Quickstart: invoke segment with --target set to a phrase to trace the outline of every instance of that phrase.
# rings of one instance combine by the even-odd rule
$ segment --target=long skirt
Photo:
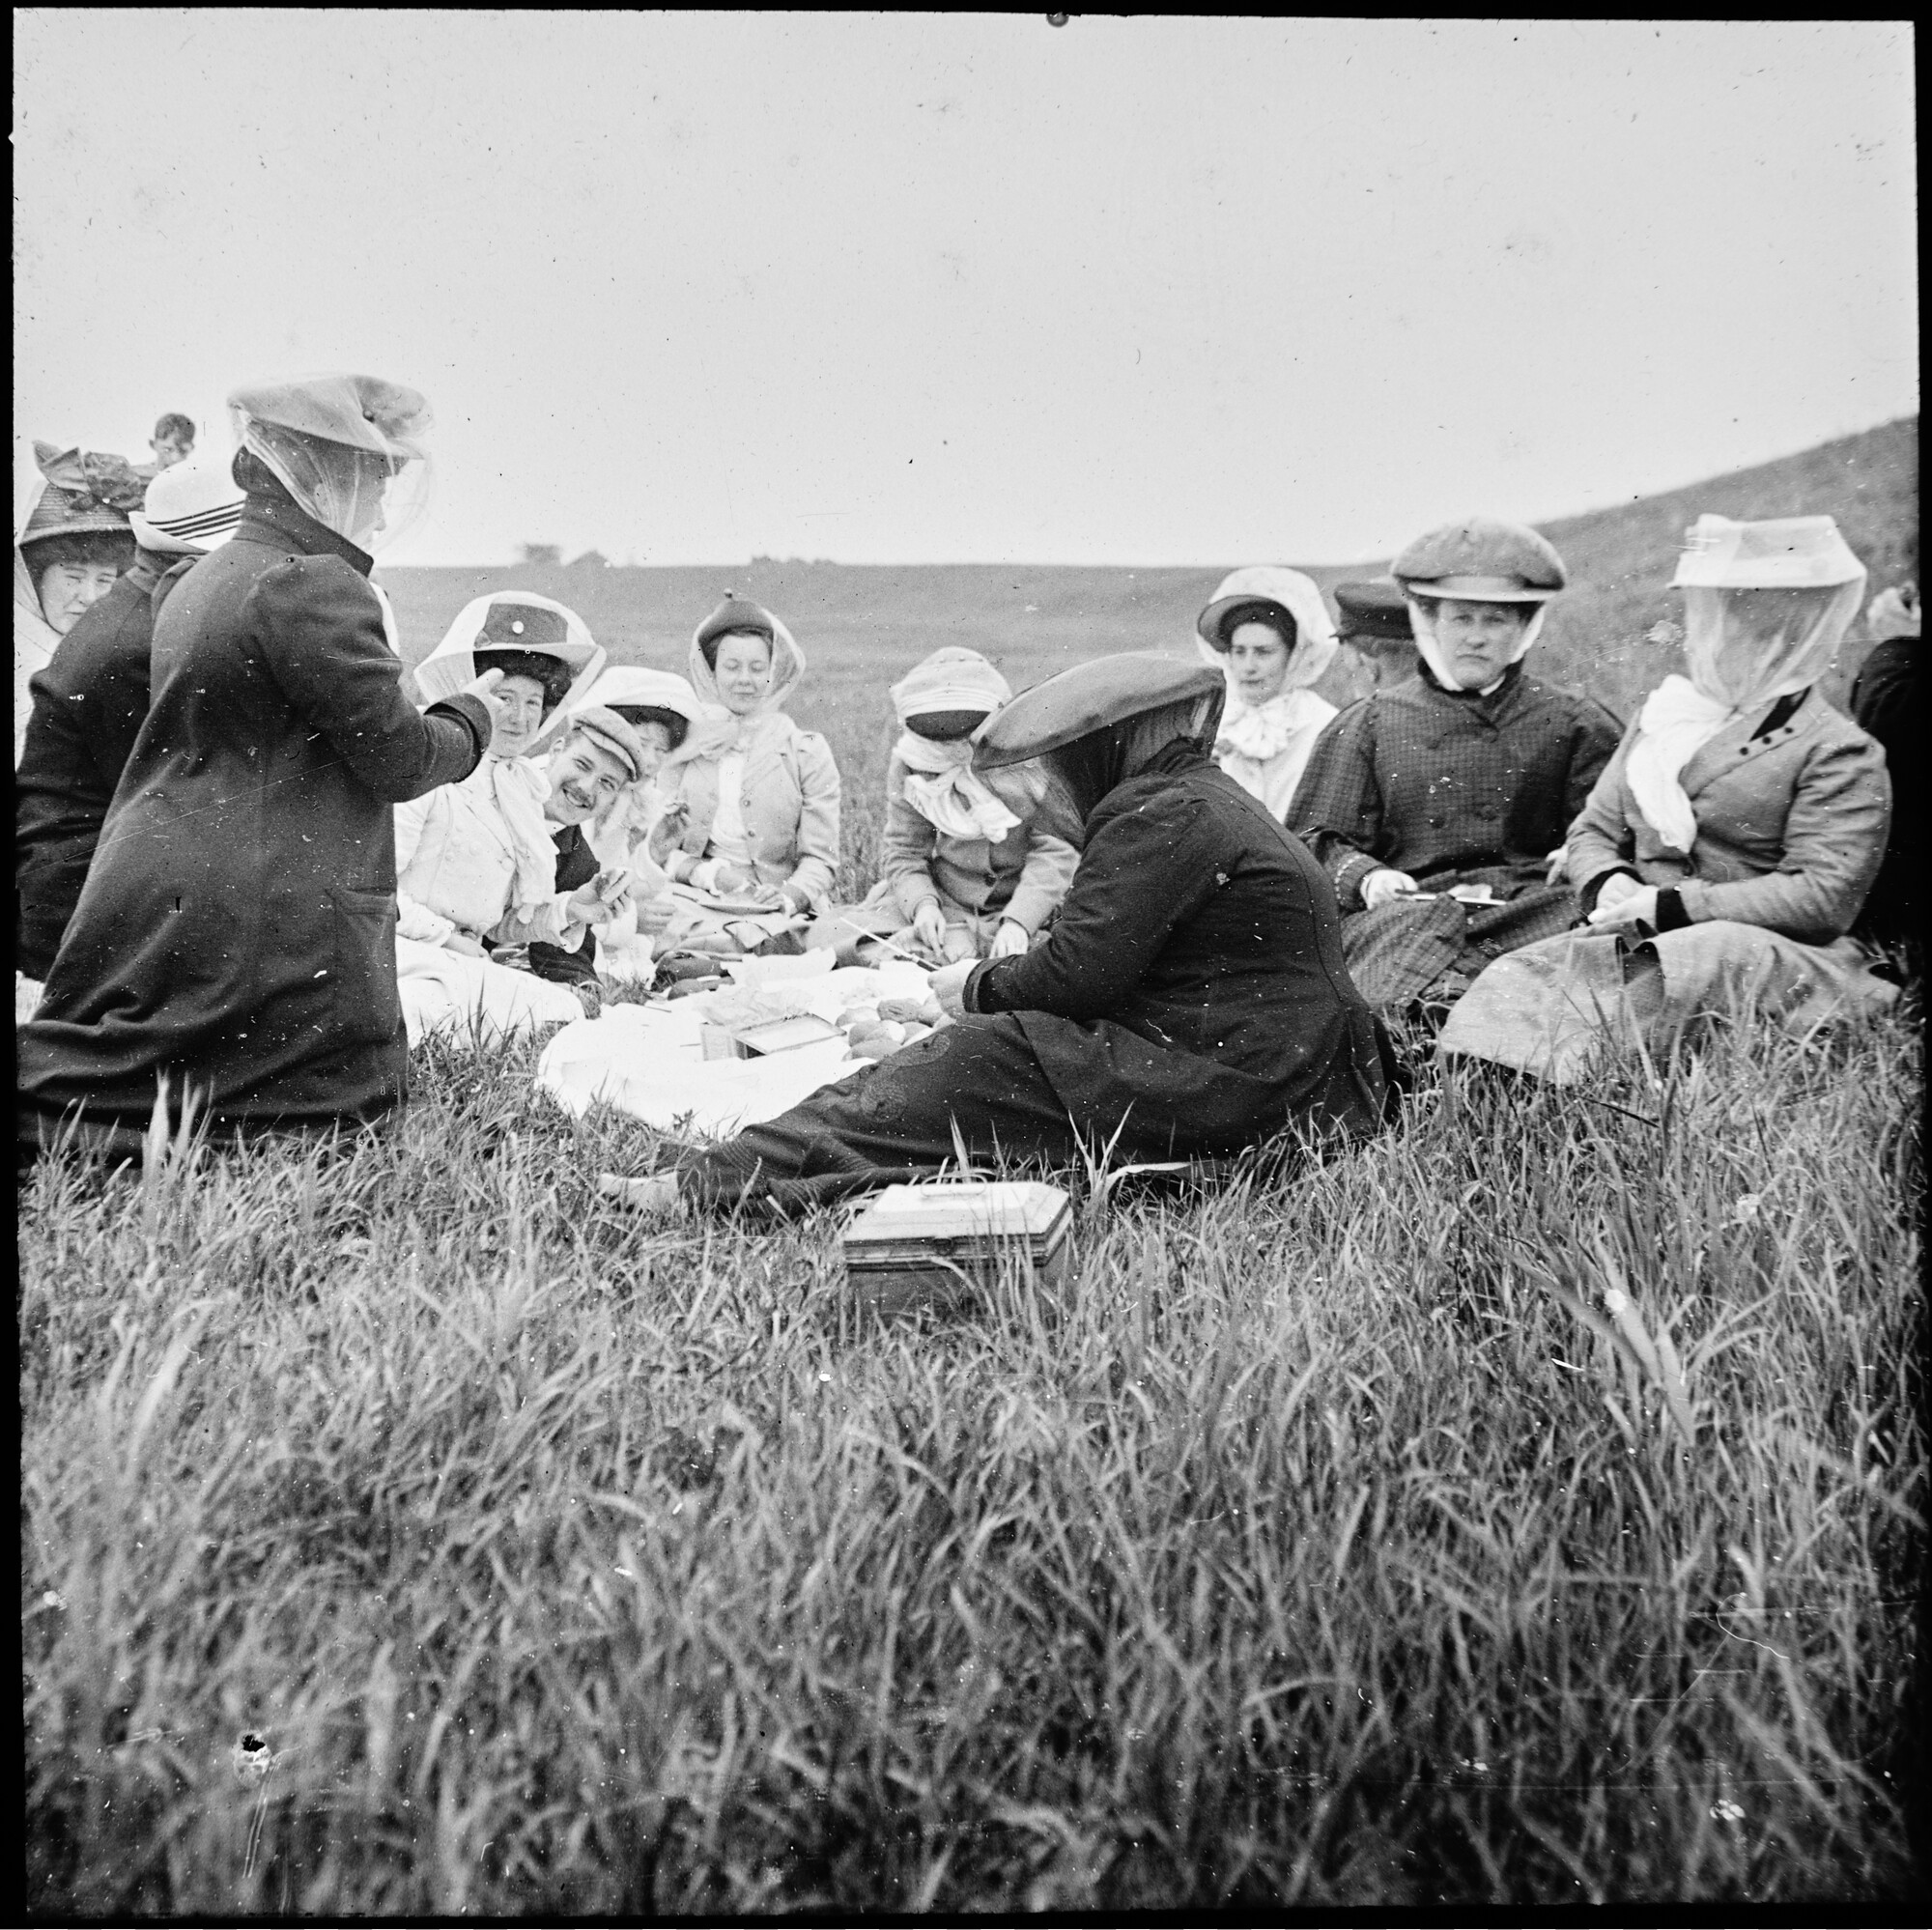
[[[699,1205],[719,1208],[753,1199],[789,1212],[928,1172],[960,1157],[1065,1167],[1090,1156],[1120,1165],[1234,1154],[1294,1126],[1310,1146],[1337,1144],[1374,1132],[1393,1115],[1396,1068],[1385,1036],[1366,1013],[1348,1045],[1292,1106],[1282,1089],[1228,1065],[1157,1046],[1112,1021],[1075,1022],[1044,1013],[969,1016],[904,1048],[857,1078],[823,1089],[785,1113],[713,1148],[685,1149],[676,1161],[680,1191]]]
[[[447,949],[397,937],[396,946],[398,988],[410,1045],[413,1049],[431,1033],[442,1033],[494,1045],[519,1030],[581,1019],[585,1015],[582,1003],[569,986],[537,978],[533,974],[451,951]]]
[[[1872,974],[1861,946],[1847,937],[1818,947],[1734,921],[1710,921],[1638,940],[1625,932],[1577,931],[1512,952],[1487,967],[1452,1012],[1437,1040],[1438,1055],[1486,1059],[1566,1086],[1581,1080],[1592,1062],[1609,1050],[1643,1048],[1657,1054],[1677,1037],[1692,1038],[1707,1021],[1755,1008],[1797,1036],[1838,1012],[1883,1009],[1897,998],[1897,987]]]
[[[1442,895],[1391,902],[1345,917],[1342,927],[1344,951],[1351,979],[1366,1001],[1376,1008],[1399,1008],[1416,1000],[1455,990],[1457,979],[1471,979],[1507,952],[1561,934],[1575,922],[1580,907],[1569,885],[1511,887],[1507,873],[1484,869],[1429,878],[1428,889]],[[1489,882],[1499,897],[1515,891],[1501,906],[1465,905],[1446,894],[1450,886]]]

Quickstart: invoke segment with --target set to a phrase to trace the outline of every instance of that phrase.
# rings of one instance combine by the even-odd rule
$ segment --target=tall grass
[[[844,1303],[828,1217],[779,1231],[732,1221],[640,1227],[592,1192],[598,1169],[649,1155],[649,1131],[609,1113],[574,1125],[531,1090],[532,1051],[429,1054],[405,1125],[342,1151],[181,1153],[106,1186],[70,1161],[43,1163],[24,1198],[21,1309],[27,1864],[36,1906],[80,1913],[730,1911],[1875,1898],[1911,1883],[1912,1680],[1925,1506],[1915,1025],[1891,1016],[1800,1043],[1748,1025],[1659,1070],[1617,1068],[1571,1093],[1481,1076],[1428,1083],[1385,1140],[1286,1182],[1258,1171],[1208,1196],[1085,1191],[1072,1273],[1057,1297],[1015,1276],[979,1316],[879,1326]],[[230,1753],[246,1731],[273,1752],[266,1784],[239,1777]]]

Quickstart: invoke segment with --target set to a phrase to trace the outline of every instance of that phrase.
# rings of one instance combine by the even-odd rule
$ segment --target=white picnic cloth
[[[539,1059],[535,1083],[576,1118],[595,1103],[607,1103],[663,1131],[676,1127],[703,1134],[727,1134],[776,1118],[816,1091],[854,1075],[871,1062],[848,1059],[843,1038],[747,1060],[703,1060],[702,1029],[721,1008],[743,1010],[747,986],[754,986],[759,1013],[775,1017],[810,1012],[831,1021],[851,1005],[894,997],[923,997],[929,974],[912,966],[889,966],[881,970],[840,969],[779,977],[756,975],[737,988],[651,1006],[611,1006],[600,1018],[570,1023],[551,1038]]]

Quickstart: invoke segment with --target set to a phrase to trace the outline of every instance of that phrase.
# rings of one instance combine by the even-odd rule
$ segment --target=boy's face
[[[150,444],[157,466],[162,468],[171,467],[186,459],[191,452],[192,443],[170,435],[152,439]]]

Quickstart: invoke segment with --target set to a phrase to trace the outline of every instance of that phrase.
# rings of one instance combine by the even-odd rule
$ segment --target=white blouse
[[[516,875],[514,847],[489,788],[483,764],[468,778],[394,808],[399,937],[440,945],[455,931],[514,945],[539,940],[578,951],[587,927],[573,921],[566,908],[569,894],[558,893],[537,905],[528,920],[516,917],[511,907]]]

